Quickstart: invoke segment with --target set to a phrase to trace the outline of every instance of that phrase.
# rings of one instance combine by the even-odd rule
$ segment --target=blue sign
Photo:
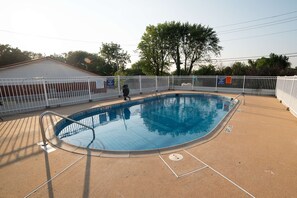
[[[115,81],[114,78],[107,78],[107,82],[105,83],[107,83],[107,87],[110,88],[114,88]]]
[[[224,76],[219,76],[218,79],[218,85],[224,85],[225,83],[225,81],[226,77]]]

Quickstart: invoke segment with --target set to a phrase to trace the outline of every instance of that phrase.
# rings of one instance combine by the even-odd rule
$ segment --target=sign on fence
[[[232,77],[230,76],[219,76],[218,79],[218,85],[226,85],[224,84],[228,85],[231,85],[232,83]]]
[[[225,83],[225,81],[226,77],[224,76],[219,76],[218,79],[218,85],[224,85]]]
[[[114,78],[107,78],[107,88],[114,88],[115,81]]]
[[[230,76],[226,76],[226,84],[232,84],[232,77]]]
[[[104,88],[104,81],[102,80],[96,80],[96,89]]]

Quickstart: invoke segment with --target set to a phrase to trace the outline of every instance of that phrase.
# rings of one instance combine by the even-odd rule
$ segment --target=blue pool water
[[[145,99],[138,101],[132,101],[121,104],[92,109],[74,114],[70,118],[77,120],[82,123],[95,128],[95,134],[90,130],[78,125],[65,120],[60,121],[55,128],[57,137],[66,142],[73,145],[111,151],[142,151],[160,149],[181,145],[201,138],[212,132],[212,131],[223,119],[234,106],[235,102],[226,97],[213,95],[197,94],[172,94],[159,97]]]

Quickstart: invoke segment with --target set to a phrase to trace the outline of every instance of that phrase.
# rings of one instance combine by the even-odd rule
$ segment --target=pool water
[[[195,94],[179,94],[175,95],[171,94],[160,97],[150,98],[137,101],[126,102],[126,103],[89,110],[75,114],[70,117],[95,129],[95,135],[92,131],[81,126],[64,120],[56,125],[56,135],[62,140],[70,144],[82,147],[88,147],[102,150],[115,151],[142,151],[160,149],[177,146],[200,139],[213,131],[213,130],[223,119],[234,106],[235,102],[230,100],[230,98],[215,95]]]

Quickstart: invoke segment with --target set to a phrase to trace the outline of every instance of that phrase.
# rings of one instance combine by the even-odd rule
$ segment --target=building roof
[[[25,61],[17,63],[6,65],[1,67],[0,69],[0,73],[6,71],[13,69],[16,69],[22,67],[27,66],[32,64],[41,63],[45,61],[49,61],[54,62],[56,63],[67,67],[78,71],[87,74],[84,76],[98,76],[98,75],[93,73],[79,68],[68,64],[51,58],[49,57],[46,57],[42,58],[33,60]]]

